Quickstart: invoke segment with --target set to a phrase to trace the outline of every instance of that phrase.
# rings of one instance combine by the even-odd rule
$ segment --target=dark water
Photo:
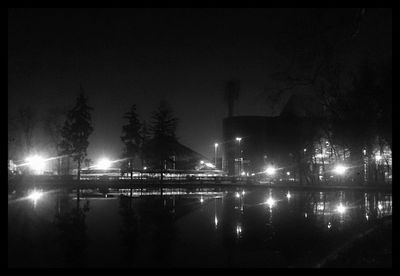
[[[352,236],[370,227],[379,219],[392,213],[392,193],[343,191],[326,192],[314,191],[303,192],[291,190],[289,199],[287,190],[263,189],[213,189],[177,189],[149,190],[127,190],[113,191],[105,195],[94,191],[82,191],[79,202],[74,192],[60,191],[44,191],[42,197],[35,199],[26,194],[9,196],[8,215],[8,266],[73,266],[96,267],[122,266],[133,267],[187,267],[194,266],[210,267],[245,266],[258,267],[312,266],[339,244]]]

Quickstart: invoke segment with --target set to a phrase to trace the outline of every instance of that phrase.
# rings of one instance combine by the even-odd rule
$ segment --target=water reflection
[[[133,197],[121,197],[119,207],[119,214],[122,218],[121,227],[119,232],[121,236],[121,243],[123,247],[126,247],[125,259],[132,262],[134,261],[136,253],[136,249],[139,230],[139,217],[137,213],[133,207]]]
[[[43,241],[28,235],[28,231],[15,231],[15,227],[21,227],[21,221],[26,229],[34,228],[29,224],[41,225],[54,234],[51,240],[55,251],[61,249],[63,256],[61,263],[73,266],[96,266],[97,255],[112,258],[114,265],[131,266],[157,266],[168,267],[172,266],[199,265],[206,263],[225,266],[244,266],[252,264],[264,266],[294,266],[308,263],[328,252],[330,248],[350,235],[366,227],[375,221],[392,213],[392,195],[388,193],[371,193],[348,191],[332,191],[328,192],[264,189],[229,189],[225,190],[200,188],[186,189],[152,189],[148,188],[100,191],[92,190],[81,191],[79,198],[67,191],[45,193],[46,197],[30,196],[28,201],[15,201],[19,204],[9,204],[9,251],[11,246],[15,252],[10,257],[19,256],[18,241],[33,240],[37,245]],[[95,236],[98,225],[94,222],[104,220],[104,236]],[[43,218],[50,212],[55,229],[49,228]],[[98,249],[104,243],[114,250],[112,254]],[[47,256],[43,262],[50,261],[51,256]],[[88,251],[92,255],[88,259]]]
[[[56,212],[54,218],[54,224],[59,230],[57,240],[64,254],[66,264],[70,266],[86,266],[86,250],[88,243],[86,219],[86,213],[90,211],[89,205],[89,201],[84,202],[82,208],[80,200],[76,199],[76,206],[71,209],[70,206],[71,201],[69,196],[66,194],[61,194],[57,196]]]

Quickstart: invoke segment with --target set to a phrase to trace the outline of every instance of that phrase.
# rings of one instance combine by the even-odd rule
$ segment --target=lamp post
[[[215,152],[215,166],[217,169],[217,151],[219,144],[217,143],[214,144]]]
[[[239,158],[240,162],[239,171],[239,176],[242,170],[242,157],[240,144],[242,139],[241,137],[236,137],[236,141],[238,141],[239,147],[239,156],[240,160]]]

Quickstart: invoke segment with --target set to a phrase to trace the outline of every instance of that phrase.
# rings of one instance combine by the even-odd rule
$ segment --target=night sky
[[[269,85],[271,74],[279,70],[286,61],[276,50],[274,42],[281,31],[281,26],[290,23],[292,11],[284,9],[53,9],[10,9],[9,13],[8,70],[8,101],[9,113],[15,112],[19,107],[29,105],[42,111],[51,106],[65,107],[73,104],[82,84],[94,110],[92,117],[94,129],[88,150],[89,158],[95,159],[101,155],[117,158],[121,154],[122,146],[120,138],[123,121],[122,115],[135,103],[142,119],[148,120],[160,100],[165,99],[170,103],[180,121],[178,128],[178,135],[180,142],[212,159],[214,142],[220,141],[222,134],[222,120],[227,114],[227,108],[223,100],[224,84],[233,77],[241,80],[241,90],[235,115],[269,115],[270,111],[265,102],[264,88]],[[377,56],[391,54],[391,11],[381,10],[368,13],[357,41],[353,45],[352,56],[367,55]]]

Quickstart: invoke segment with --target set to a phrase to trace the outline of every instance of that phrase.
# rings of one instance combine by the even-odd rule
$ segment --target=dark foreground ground
[[[389,218],[381,223],[376,227],[367,232],[356,237],[354,240],[343,246],[338,251],[333,253],[330,257],[326,259],[324,263],[321,263],[321,267],[385,267],[392,268],[392,219]]]

